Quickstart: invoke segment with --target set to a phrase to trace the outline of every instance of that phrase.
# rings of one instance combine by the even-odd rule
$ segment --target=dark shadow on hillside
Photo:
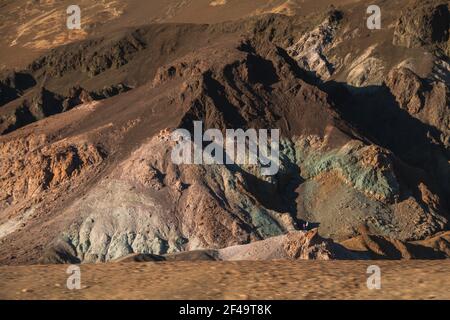
[[[401,108],[388,88],[384,85],[359,88],[331,81],[322,84],[321,89],[327,92],[343,119],[350,122],[355,128],[373,142],[392,151],[398,158],[408,165],[421,170],[424,177],[430,175],[437,184],[427,184],[432,192],[438,194],[446,207],[441,209],[447,212],[450,190],[449,177],[450,168],[438,168],[437,165],[439,157],[450,160],[450,149],[439,142],[441,133],[436,127],[426,124],[415,118]],[[417,180],[415,186],[409,186],[417,188]],[[417,195],[419,190],[414,190]]]

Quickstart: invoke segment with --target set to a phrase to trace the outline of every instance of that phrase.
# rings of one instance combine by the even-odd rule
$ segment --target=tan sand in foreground
[[[283,261],[237,262],[174,262],[152,263],[117,263],[89,265],[81,265],[81,290],[69,290],[66,286],[68,265],[0,267],[0,299],[450,299],[450,261],[419,261],[303,261],[291,262]],[[381,290],[368,290],[366,283],[368,276],[367,267],[374,264],[381,268]]]

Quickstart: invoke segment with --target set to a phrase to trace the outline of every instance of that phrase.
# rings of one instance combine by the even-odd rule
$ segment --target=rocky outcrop
[[[38,120],[70,110],[76,106],[93,101],[94,99],[99,100],[123,92],[127,91],[127,87],[121,85],[103,89],[98,92],[91,93],[79,86],[69,88],[67,94],[58,94],[49,90],[45,87],[36,88],[29,92],[24,97],[16,96],[17,100],[5,106],[5,111],[0,113],[0,135],[9,133]]]
[[[13,72],[4,77],[0,82],[0,107],[7,103],[16,99],[24,93],[28,89],[36,84],[35,80],[30,74],[19,72]]]
[[[450,145],[450,134],[449,93],[449,89],[445,82],[420,78],[410,70],[405,68],[398,68],[391,71],[387,77],[386,84],[401,109],[405,111],[415,119],[419,120],[423,124],[427,125],[433,130],[428,130],[433,135],[429,138],[433,140],[435,145],[441,145],[443,150],[448,149]],[[450,184],[448,183],[450,175],[450,169],[445,162],[445,151],[441,152],[436,150],[431,153],[431,156],[438,160],[439,165],[430,167],[428,170],[434,174],[445,193],[450,192]]]
[[[450,115],[448,111],[449,101],[449,90],[445,83],[437,81],[428,81],[419,77],[413,72],[406,68],[396,68],[389,73],[386,79],[386,84],[396,99],[400,107],[416,118],[427,124],[434,126],[442,132],[441,142],[449,146],[450,132]]]
[[[386,83],[397,100],[400,107],[412,115],[419,113],[423,108],[425,104],[425,99],[424,95],[425,87],[425,83],[415,74],[410,70],[406,68],[398,68],[400,69],[395,69],[390,72],[387,78]]]
[[[374,53],[376,49],[376,44],[368,48],[359,56],[355,60],[351,62],[348,68],[347,83],[352,86],[357,87],[366,87],[372,85],[378,85],[382,83],[385,76],[385,72],[386,68],[385,64],[382,59],[378,58]]]
[[[97,166],[101,163],[105,155],[99,147],[82,143],[72,143],[62,142],[48,145],[46,136],[37,136],[0,143],[0,152],[2,159],[0,163],[0,209],[3,214],[1,218],[3,223],[0,234],[0,239],[14,231],[32,215],[34,210],[30,210],[28,215],[17,215],[17,211],[28,210],[41,203],[48,194],[60,192],[65,189],[70,189],[70,184],[85,177]]]
[[[318,26],[313,30],[305,34],[291,46],[287,48],[287,51],[299,64],[304,69],[315,73],[316,76],[324,80],[329,79],[335,71],[333,65],[327,58],[324,51],[332,44],[333,38],[337,28],[338,28],[340,19],[342,19],[342,13],[338,11],[331,11],[326,19]]]
[[[343,259],[354,259],[358,257],[330,240],[322,238],[318,235],[317,229],[306,232],[299,231],[288,233],[288,234],[241,246],[231,247],[219,250],[219,258],[226,261],[247,260],[277,260],[281,259],[292,260],[320,260]]]
[[[41,71],[43,76],[52,77],[61,77],[67,73],[78,69],[86,73],[91,77],[93,77],[111,68],[118,68],[123,65],[128,63],[129,59],[139,51],[145,48],[137,33],[129,33],[123,37],[105,45],[99,40],[87,41],[82,44],[71,44],[66,47],[62,55],[60,50],[55,50],[49,54],[42,57],[33,62],[29,67],[30,72]],[[87,50],[96,45],[98,50],[94,52]]]
[[[341,244],[347,249],[365,256],[370,259],[445,259],[450,258],[450,232],[439,233],[433,237],[422,241],[406,242],[382,236],[371,234],[365,227],[360,228],[361,234],[360,236],[344,241]]]
[[[401,15],[395,27],[393,42],[394,45],[403,46],[409,48],[420,47],[433,44],[443,44],[446,46],[449,39],[450,20],[450,16],[448,4],[444,1],[436,0],[428,0],[426,1],[415,1],[402,11]]]

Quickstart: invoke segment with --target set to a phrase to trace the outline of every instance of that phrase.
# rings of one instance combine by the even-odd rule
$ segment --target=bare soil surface
[[[81,290],[67,290],[66,281],[69,276],[66,272],[68,265],[4,266],[0,268],[0,299],[234,299],[394,299],[450,299],[450,261],[419,261],[298,261],[294,262],[280,261],[250,262],[171,262],[149,263],[117,263],[81,265]],[[374,264],[381,268],[381,290],[371,290],[367,289],[367,267]]]

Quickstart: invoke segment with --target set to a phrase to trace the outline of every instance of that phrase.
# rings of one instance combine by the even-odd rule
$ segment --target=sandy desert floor
[[[294,262],[278,261],[262,262],[176,262],[81,265],[81,289],[69,290],[66,285],[68,265],[13,266],[0,266],[0,299],[240,299],[244,300],[249,299],[450,299],[450,261],[300,261]],[[366,283],[369,276],[366,268],[371,265],[378,265],[381,269],[381,290],[369,290]]]

